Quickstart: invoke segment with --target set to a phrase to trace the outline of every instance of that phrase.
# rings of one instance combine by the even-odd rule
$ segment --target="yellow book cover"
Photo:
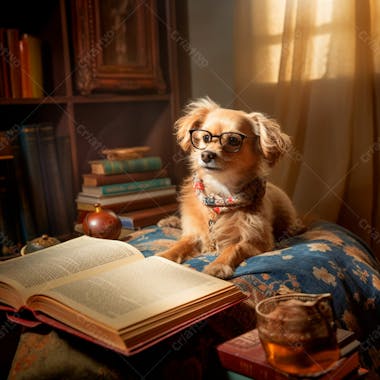
[[[27,98],[34,98],[43,97],[43,79],[41,45],[41,40],[33,36],[27,34],[23,34],[20,43],[21,78],[22,90],[22,97]]]

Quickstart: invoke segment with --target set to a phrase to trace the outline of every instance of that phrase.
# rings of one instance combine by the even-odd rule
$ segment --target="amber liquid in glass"
[[[329,338],[320,339],[312,341],[292,344],[288,342],[279,342],[267,341],[265,337],[260,337],[267,355],[267,359],[269,363],[280,370],[290,374],[296,374],[301,375],[312,374],[322,372],[329,368],[335,361],[339,359],[339,349],[336,343],[336,341]]]

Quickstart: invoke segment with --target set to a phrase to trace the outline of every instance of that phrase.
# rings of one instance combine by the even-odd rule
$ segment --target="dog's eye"
[[[246,136],[242,134],[231,132],[225,132],[227,133],[222,133],[220,140],[224,151],[234,153],[232,152],[237,152],[239,151],[244,139]]]
[[[239,137],[233,136],[229,136],[227,142],[228,145],[235,146],[239,146],[241,143],[241,138]]]
[[[209,134],[205,134],[202,136],[203,142],[208,143],[210,142],[212,138],[211,137]]]

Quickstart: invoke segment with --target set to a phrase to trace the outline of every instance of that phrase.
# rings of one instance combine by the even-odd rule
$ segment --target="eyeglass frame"
[[[189,129],[191,143],[194,148],[200,150],[204,150],[208,147],[206,146],[211,143],[213,138],[218,138],[220,146],[222,147],[223,151],[227,152],[228,153],[235,153],[239,152],[243,144],[245,138],[246,138],[250,137],[242,133],[236,132],[224,132],[219,135],[213,135],[210,131],[202,129],[191,129],[190,131]],[[231,134],[238,135],[241,137],[241,142],[239,146],[238,145],[237,150],[229,151],[224,149],[224,145],[222,143],[222,136],[227,134]],[[205,148],[200,148],[195,145],[193,141],[193,133],[196,132],[200,132],[198,131],[202,131],[207,133],[211,138],[210,142],[204,144],[206,144]]]

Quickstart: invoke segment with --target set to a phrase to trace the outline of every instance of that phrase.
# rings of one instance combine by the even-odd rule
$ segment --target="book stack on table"
[[[114,211],[120,218],[125,229],[135,229],[154,224],[163,218],[177,212],[176,189],[169,176],[167,170],[163,167],[161,158],[157,156],[145,156],[107,159],[90,162],[91,172],[83,175],[82,191],[77,196],[76,200],[78,215],[78,222],[81,223],[86,214],[95,210],[95,204]]]

